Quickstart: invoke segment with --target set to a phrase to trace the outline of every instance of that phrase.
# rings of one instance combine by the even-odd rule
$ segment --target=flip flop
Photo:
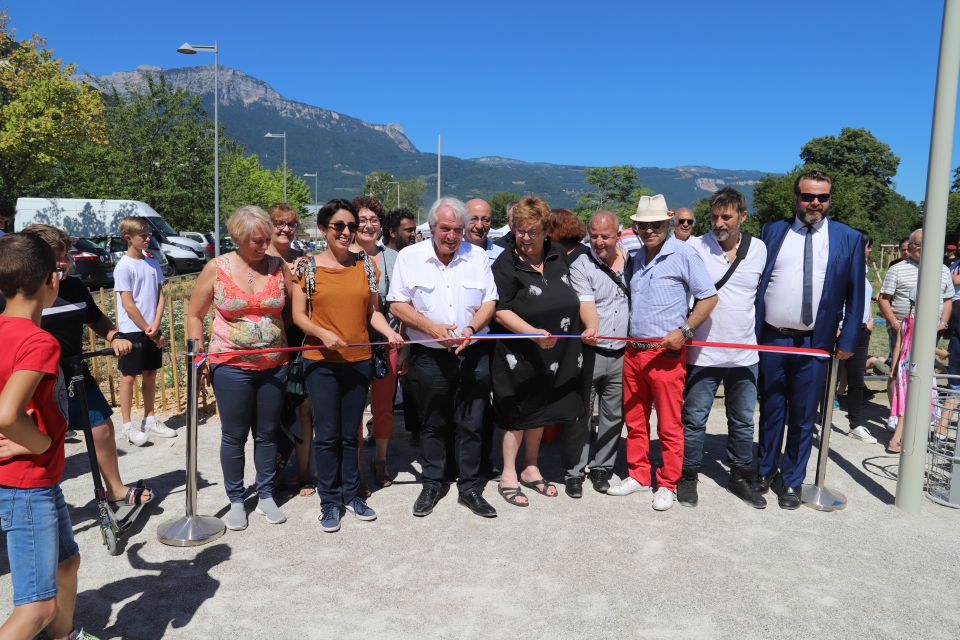
[[[134,486],[128,487],[125,498],[119,500],[111,501],[111,506],[115,508],[134,506],[141,506],[150,503],[153,498],[153,492],[143,485],[141,480]],[[143,495],[145,490],[150,492],[150,497],[144,500]]]
[[[547,493],[548,489],[556,486],[547,482],[542,478],[539,479],[534,481],[528,481],[520,480],[520,484],[535,491],[536,492],[546,497],[558,497],[559,492],[552,494]]]
[[[521,507],[525,507],[529,506],[529,498],[527,502],[519,502],[517,499],[521,497],[526,498],[526,495],[524,494],[519,486],[513,487],[503,487],[498,484],[498,493],[509,503],[515,506]]]
[[[308,497],[314,495],[316,492],[316,484],[313,482],[300,482],[298,489],[298,495],[301,497]]]
[[[901,443],[896,441],[892,439],[887,443],[886,448],[886,452],[893,454],[900,453],[902,448]]]

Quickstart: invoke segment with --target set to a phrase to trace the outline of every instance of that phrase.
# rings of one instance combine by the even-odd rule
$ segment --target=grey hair
[[[915,246],[920,244],[920,242],[917,242],[917,238],[922,236],[923,229],[921,228],[915,230],[910,234],[908,243],[915,245]]]
[[[608,210],[598,210],[588,218],[588,228],[594,221],[611,220],[615,228],[619,228],[619,220],[616,214]]]
[[[458,226],[465,227],[468,215],[468,211],[466,205],[459,199],[452,197],[443,197],[434,202],[429,210],[427,221],[431,230],[435,228],[437,224],[437,215],[439,210],[443,208],[450,208],[454,213]]]

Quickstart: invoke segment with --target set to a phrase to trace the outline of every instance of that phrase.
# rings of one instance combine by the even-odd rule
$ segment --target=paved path
[[[782,511],[774,503],[762,512],[746,507],[724,490],[722,401],[718,401],[709,427],[705,472],[700,485],[701,507],[653,512],[648,493],[615,499],[586,489],[583,500],[534,496],[527,510],[505,504],[490,483],[485,493],[501,514],[494,520],[478,519],[448,495],[429,518],[413,518],[410,509],[419,490],[413,454],[401,425],[389,461],[399,482],[369,500],[381,517],[372,524],[346,517],[339,534],[325,534],[318,528],[319,499],[294,497],[283,505],[289,522],[273,526],[251,513],[250,527],[198,548],[168,548],[155,539],[158,523],[183,512],[184,435],[139,449],[122,445],[121,467],[127,479],[146,477],[159,496],[117,557],[109,557],[99,542],[83,444],[68,442],[64,487],[83,557],[76,621],[103,638],[371,638],[899,638],[960,638],[960,553],[960,512],[925,501],[920,517],[910,517],[892,507],[897,459],[881,447],[847,439],[845,414],[836,415],[828,484],[848,495],[850,508],[840,512]],[[200,427],[201,513],[223,515],[226,509],[218,458],[219,429],[215,418]],[[12,595],[4,545],[0,544],[0,616],[8,615]],[[556,480],[558,450],[553,444],[544,451],[545,471]],[[875,434],[886,440],[875,405]]]

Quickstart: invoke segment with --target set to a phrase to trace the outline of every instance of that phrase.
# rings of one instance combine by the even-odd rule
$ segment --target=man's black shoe
[[[767,493],[773,485],[774,486],[779,478],[779,471],[775,471],[767,475],[758,475],[754,487],[758,494],[763,495]]]
[[[582,488],[583,480],[581,477],[570,477],[565,480],[565,492],[569,497],[577,499],[582,498],[583,492]]]
[[[609,471],[603,468],[591,469],[589,475],[593,485],[594,490],[600,493],[607,493],[610,487],[609,478]]]
[[[424,486],[415,502],[413,509],[413,515],[417,517],[424,517],[431,514],[440,497],[440,492],[438,488]]]
[[[778,503],[781,509],[794,510],[801,506],[801,487],[783,487],[778,493]]]
[[[678,503],[684,506],[691,507],[696,507],[698,503],[698,494],[697,490],[698,474],[698,467],[683,467],[681,475],[676,488],[676,498]]]
[[[487,518],[493,518],[497,516],[497,512],[482,496],[479,490],[472,489],[464,493],[461,493],[458,499],[459,503],[469,508],[476,515]]]
[[[767,505],[766,499],[758,492],[754,483],[755,478],[752,470],[744,467],[731,467],[727,490],[751,506],[757,509],[764,509]],[[679,486],[678,488],[678,500],[679,498]]]

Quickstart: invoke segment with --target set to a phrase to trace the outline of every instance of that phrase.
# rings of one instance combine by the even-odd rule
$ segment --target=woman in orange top
[[[296,273],[291,289],[293,321],[307,335],[306,344],[323,348],[304,352],[307,391],[312,407],[314,432],[313,448],[321,507],[320,521],[324,532],[339,531],[341,509],[351,510],[360,520],[375,520],[376,514],[359,495],[359,471],[357,461],[357,425],[361,419],[372,375],[372,354],[370,346],[348,346],[369,343],[368,324],[385,337],[393,345],[399,346],[403,341],[379,310],[376,267],[365,255],[349,251],[358,227],[357,211],[347,200],[336,199],[328,202],[318,211],[317,224],[324,232],[328,249],[315,256],[316,270]],[[313,281],[309,313],[306,289],[311,277]]]

